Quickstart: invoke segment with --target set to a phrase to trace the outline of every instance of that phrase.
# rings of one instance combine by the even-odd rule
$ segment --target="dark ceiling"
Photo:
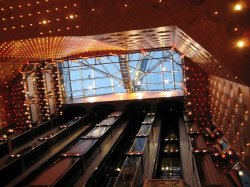
[[[26,46],[29,50],[26,54],[32,54],[33,48],[43,54],[43,50],[38,47],[43,45],[44,40],[37,38],[46,37],[52,37],[54,44],[48,43],[51,47],[57,46],[57,54],[63,45],[63,50],[72,48],[75,43],[70,41],[79,40],[72,36],[88,36],[134,30],[139,30],[164,26],[176,26],[186,33],[190,37],[210,53],[219,64],[217,70],[220,71],[220,65],[229,72],[227,79],[250,86],[250,48],[249,44],[250,36],[250,21],[249,10],[250,4],[248,0],[237,1],[237,0],[178,0],[121,0],[117,1],[113,0],[29,0],[18,0],[12,1],[2,0],[0,3],[0,10],[1,14],[0,23],[0,68],[4,69],[3,74],[5,78],[9,76],[9,82],[13,78],[20,65],[26,63],[29,57],[19,57],[19,52],[14,56],[7,56],[16,50]],[[102,44],[104,47],[95,47],[87,45],[88,49],[80,52],[114,50],[121,50],[120,46],[111,46],[107,47]],[[236,47],[236,42],[240,39],[244,39],[246,46],[242,48]],[[242,3],[243,7],[242,11],[234,11],[233,8],[236,3]],[[207,65],[201,64],[199,65],[213,75],[211,71],[211,64]],[[14,72],[5,75],[12,62],[15,67]],[[67,36],[69,40],[67,44],[62,44],[60,36]],[[23,46],[19,43],[11,41],[16,40],[24,42]],[[49,59],[45,54],[44,59]],[[80,42],[76,45],[82,45]]]

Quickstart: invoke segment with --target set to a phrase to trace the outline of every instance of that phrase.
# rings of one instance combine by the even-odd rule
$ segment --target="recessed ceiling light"
[[[238,3],[234,6],[234,10],[237,11],[241,11],[242,9],[242,4]]]
[[[237,42],[237,47],[242,48],[244,47],[246,43],[244,42],[246,41],[240,40]]]

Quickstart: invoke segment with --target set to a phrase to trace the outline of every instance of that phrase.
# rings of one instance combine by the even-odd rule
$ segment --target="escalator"
[[[128,148],[133,144],[134,138],[140,127],[140,125],[145,116],[146,110],[147,112],[147,107],[140,107],[136,109],[132,106],[126,113],[129,118],[129,120],[127,117],[127,125],[123,132],[115,143],[114,145],[107,155],[102,161],[99,165],[97,170],[96,170],[88,181],[87,180],[86,186],[92,186],[90,187],[97,186],[113,186],[112,184],[114,183],[119,174],[124,162],[126,158],[126,155],[124,155],[124,152],[128,152]],[[133,108],[132,110],[131,112],[131,108]],[[136,111],[133,110],[138,110]]]

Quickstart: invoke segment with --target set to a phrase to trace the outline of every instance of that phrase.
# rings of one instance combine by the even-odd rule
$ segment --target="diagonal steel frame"
[[[169,55],[164,57],[160,60],[158,60],[158,63],[153,66],[145,72],[142,76],[137,78],[138,79],[133,80],[132,83],[134,84],[139,80],[146,76],[146,75],[152,71],[157,67],[163,62],[175,53],[176,52],[171,52],[173,53],[167,54]],[[152,57],[148,55],[147,56],[152,59]]]
[[[82,61],[79,60],[78,62],[82,64],[80,65],[82,65],[89,68],[94,70],[104,75],[117,80],[120,81],[121,81],[123,80],[119,78],[108,73],[97,68],[90,64],[84,59],[80,60]]]

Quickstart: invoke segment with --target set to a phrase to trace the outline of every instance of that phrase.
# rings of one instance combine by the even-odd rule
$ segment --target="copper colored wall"
[[[193,120],[198,122],[198,124],[202,126],[211,124],[210,123],[210,111],[209,107],[208,90],[208,76],[205,71],[204,71],[200,68],[194,64],[188,59],[186,59],[185,62],[185,72],[186,78],[185,76],[186,88],[187,88],[186,93],[186,104],[188,111],[192,112],[192,116]]]
[[[210,95],[211,108],[212,118],[213,121],[222,131],[227,140],[229,141],[239,157],[246,163],[249,168],[250,164],[250,123],[249,113],[250,105],[250,87],[245,86],[214,76],[210,76],[209,79],[210,79],[209,83],[210,89],[209,91]]]
[[[0,92],[0,129],[6,127],[7,125],[7,119],[6,104],[6,98],[8,94],[6,93],[8,92]]]
[[[16,78],[12,85],[11,84],[11,89],[7,98],[6,97],[7,100],[6,104],[8,105],[6,106],[8,114],[8,124],[17,124],[18,127],[22,128],[26,128],[26,121],[28,120],[28,116],[26,114],[25,99],[25,95],[23,91],[24,89],[22,81],[23,81],[22,76],[20,73]]]
[[[26,122],[28,120],[28,116],[26,114],[25,100],[24,89],[22,82],[23,81],[22,77],[23,76],[19,73],[15,78],[12,83],[12,85],[9,85],[9,89],[6,88],[5,91],[0,93],[0,119],[1,117],[0,124],[0,129],[8,126],[14,124],[16,124],[18,128],[25,128]]]

